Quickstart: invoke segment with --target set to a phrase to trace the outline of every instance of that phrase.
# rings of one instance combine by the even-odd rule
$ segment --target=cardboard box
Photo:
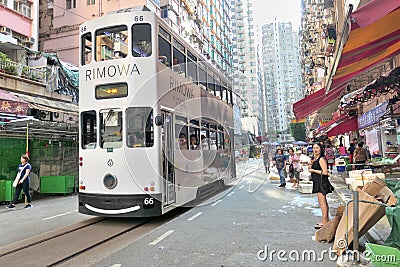
[[[315,238],[315,240],[319,241],[330,242],[335,238],[335,233],[336,231],[341,218],[345,210],[345,206],[338,206],[337,211],[335,217],[326,224],[320,229],[316,231]]]
[[[385,207],[380,205],[360,202],[359,205],[359,238],[363,235],[385,215]],[[336,250],[338,255],[342,254],[347,247],[341,245],[346,239],[346,219],[348,220],[348,229],[347,227],[348,235],[348,245],[351,245],[353,241],[353,203],[351,202],[348,206],[348,219],[344,213],[339,223],[335,236],[335,240],[333,246],[333,250]],[[358,190],[359,194],[359,200],[364,200],[372,202],[378,202],[375,198],[363,191]]]

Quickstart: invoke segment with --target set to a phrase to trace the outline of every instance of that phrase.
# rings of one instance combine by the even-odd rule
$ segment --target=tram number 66
[[[144,205],[147,206],[153,206],[154,204],[154,199],[151,197],[146,197],[143,202]]]
[[[135,22],[142,21],[144,20],[143,16],[135,16],[134,19]]]

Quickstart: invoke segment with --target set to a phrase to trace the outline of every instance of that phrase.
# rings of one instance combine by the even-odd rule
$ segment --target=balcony
[[[24,65],[8,60],[0,60],[0,72],[14,76],[38,82],[45,84],[46,82],[46,72],[43,70],[38,69],[34,68]]]

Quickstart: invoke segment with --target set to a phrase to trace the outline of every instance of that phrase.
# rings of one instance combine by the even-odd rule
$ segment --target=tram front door
[[[175,181],[174,158],[174,150],[173,117],[171,113],[167,111],[162,111],[165,119],[164,124],[162,128],[162,133],[163,167],[163,187],[164,205],[169,205],[175,202],[176,198],[175,189]]]

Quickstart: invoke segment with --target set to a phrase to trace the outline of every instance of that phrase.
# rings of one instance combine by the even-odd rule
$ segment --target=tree
[[[304,122],[301,122],[297,123],[291,123],[291,125],[290,125],[293,138],[297,141],[306,141],[307,136],[306,135],[306,129],[305,124]]]

